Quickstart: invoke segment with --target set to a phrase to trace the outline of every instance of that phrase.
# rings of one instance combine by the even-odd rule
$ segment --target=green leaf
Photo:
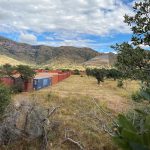
[[[120,147],[124,149],[124,150],[133,150],[131,148],[129,149],[129,143],[125,140],[120,137],[113,137],[114,142]]]
[[[121,133],[122,137],[129,141],[129,142],[140,143],[142,144],[142,138],[135,132],[131,130],[125,129],[123,129]]]
[[[143,133],[142,136],[143,144],[149,146],[150,148],[150,130],[149,132]]]
[[[137,132],[136,131],[136,129],[135,128],[129,120],[123,115],[119,114],[118,117],[118,119],[120,126],[124,128],[129,130]]]
[[[147,113],[141,110],[137,109],[135,109],[135,111],[142,115],[146,117],[147,115]]]
[[[150,94],[148,92],[144,91],[143,91],[140,93],[142,97],[146,100],[150,100]]]
[[[146,118],[145,124],[145,128],[149,130],[150,132],[150,116],[149,114]]]
[[[148,147],[137,143],[134,143],[130,142],[130,147],[131,145],[132,150],[150,150]]]

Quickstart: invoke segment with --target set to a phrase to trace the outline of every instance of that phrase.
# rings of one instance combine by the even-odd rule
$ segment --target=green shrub
[[[144,86],[144,84],[140,90],[140,93],[141,97],[145,100],[149,100],[150,102],[150,86]]]
[[[135,102],[140,102],[141,101],[141,97],[139,93],[140,92],[136,92],[131,95],[132,100],[137,101]]]
[[[80,71],[77,69],[74,70],[74,75],[80,75]]]
[[[120,115],[118,117],[118,126],[114,128],[115,135],[113,137],[114,140],[117,145],[124,150],[149,150],[150,148],[150,114],[144,111],[140,110],[135,110],[137,111],[136,115],[134,112],[132,117],[130,113],[130,118],[126,117],[128,116]]]
[[[92,76],[92,72],[93,70],[89,68],[86,68],[86,75],[89,76],[87,77]]]
[[[150,106],[148,105],[146,106],[141,106],[137,109],[133,110],[135,111],[132,110],[128,112],[126,116],[133,124],[137,130],[140,130],[140,133],[142,129],[143,131],[143,127],[141,126],[143,126],[142,121],[143,123],[145,119],[145,115],[150,115]]]
[[[11,91],[14,95],[15,94],[23,92],[23,88],[22,84],[14,84],[16,85],[12,85],[11,87]]]
[[[140,89],[140,90],[135,93],[133,93],[131,97],[132,97],[132,100],[139,102],[143,100],[147,100],[150,101],[150,87],[145,85],[142,85]]]
[[[116,69],[107,69],[107,73],[106,76],[107,78],[111,78],[115,80],[118,79],[122,78],[123,76],[123,74],[119,71]]]
[[[104,82],[104,79],[106,75],[106,69],[105,68],[99,69],[96,68],[92,70],[92,76],[93,76],[97,79],[97,83],[100,84],[102,82]]]
[[[68,69],[59,69],[63,72],[67,72],[71,70]]]
[[[123,80],[118,80],[117,85],[117,87],[122,88],[123,86]]]
[[[142,98],[142,97],[139,92],[139,91],[136,92],[131,95],[132,100],[136,101],[137,102],[141,102]]]
[[[45,70],[50,70],[50,68],[49,67],[45,67]]]
[[[10,93],[11,93],[9,89],[8,88],[8,87],[3,86],[5,85],[0,84],[0,116],[2,116],[3,115],[6,108],[9,104],[10,102],[11,97]]]

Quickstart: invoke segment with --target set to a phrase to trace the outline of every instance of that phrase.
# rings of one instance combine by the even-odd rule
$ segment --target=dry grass
[[[132,92],[138,89],[138,83],[134,81],[126,81],[126,87],[121,89],[115,86],[118,84],[114,81],[110,80],[105,81],[102,86],[98,86],[95,79],[90,77],[71,76],[71,77],[61,82],[56,85],[37,91],[30,93],[24,93],[20,95],[16,95],[14,98],[15,101],[18,101],[18,99],[24,100],[29,99],[34,100],[41,104],[47,107],[52,106],[57,106],[61,104],[61,107],[53,119],[60,122],[59,131],[50,134],[50,143],[49,147],[53,150],[72,150],[77,149],[71,144],[66,144],[60,145],[64,137],[65,132],[65,128],[73,130],[73,132],[77,134],[72,137],[73,139],[78,140],[83,144],[86,150],[118,150],[112,143],[111,139],[105,132],[101,130],[99,122],[93,118],[92,114],[98,115],[100,119],[105,119],[105,118],[93,103],[92,98],[96,98],[97,103],[105,109],[115,115],[116,115],[120,112],[126,111],[132,107],[132,101],[130,100],[130,96]]]
[[[99,102],[103,103],[109,107],[107,108],[109,108],[117,112],[123,111],[127,109],[130,105],[131,101],[130,98],[132,93],[136,91],[139,87],[138,83],[134,81],[125,81],[124,86],[124,88],[118,88],[117,86],[117,82],[112,80],[107,80],[99,86],[94,78],[90,77],[89,78],[85,76],[84,77],[76,76],[71,76],[70,78],[64,81],[63,81],[56,85],[52,87],[47,88],[40,90],[40,93],[46,93],[50,91],[54,93],[55,93],[61,97],[79,97],[85,96],[92,99],[93,98],[95,98],[99,100]]]
[[[0,65],[3,65],[7,63],[12,65],[16,65],[25,64],[23,65],[27,64],[20,61],[14,59],[4,55],[0,55]]]
[[[83,70],[84,72],[85,68],[82,64],[69,64],[63,63],[59,64],[61,63],[57,63],[55,64],[48,64],[44,66],[47,66],[53,69],[66,69],[73,70],[77,69],[82,71]]]

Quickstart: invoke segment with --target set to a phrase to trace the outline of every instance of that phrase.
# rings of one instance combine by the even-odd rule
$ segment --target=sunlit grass
[[[57,120],[60,122],[59,133],[56,137],[52,137],[51,145],[50,148],[54,150],[59,149],[59,143],[64,137],[65,132],[64,129],[67,128],[74,131],[77,135],[78,139],[87,149],[92,150],[100,150],[105,148],[107,150],[112,150],[117,149],[112,143],[111,138],[103,131],[99,129],[101,127],[97,120],[93,119],[89,114],[97,114],[101,119],[105,119],[105,116],[103,116],[93,102],[93,98],[95,98],[97,103],[104,109],[110,112],[114,115],[116,115],[121,112],[125,112],[132,108],[132,101],[130,95],[139,88],[138,82],[134,81],[126,81],[124,88],[117,88],[117,81],[107,80],[100,86],[97,85],[96,79],[91,77],[83,76],[84,77],[74,75],[69,78],[51,87],[46,88],[41,90],[29,93],[24,93],[17,95],[14,98],[16,102],[19,99],[30,99],[37,102],[46,107],[57,106],[61,105],[55,116],[55,120]],[[72,149],[72,145],[68,146],[64,145],[60,147],[63,150],[69,149],[68,150]],[[72,137],[75,138],[77,137]]]
[[[10,57],[4,55],[0,55],[0,65],[9,64],[14,65],[18,65],[22,64],[26,65],[26,63],[16,60]]]

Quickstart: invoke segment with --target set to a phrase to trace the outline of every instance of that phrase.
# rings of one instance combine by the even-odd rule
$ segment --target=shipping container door
[[[42,80],[40,79],[34,79],[34,84],[33,82],[34,88],[35,89],[37,90],[42,88]]]
[[[50,85],[50,79],[49,78],[45,78],[44,80],[43,78],[43,87],[46,87]]]
[[[41,89],[43,86],[43,79],[38,79],[38,83],[37,86],[38,84],[37,89]]]
[[[37,80],[35,78],[33,81],[33,88],[36,89],[37,85]]]

